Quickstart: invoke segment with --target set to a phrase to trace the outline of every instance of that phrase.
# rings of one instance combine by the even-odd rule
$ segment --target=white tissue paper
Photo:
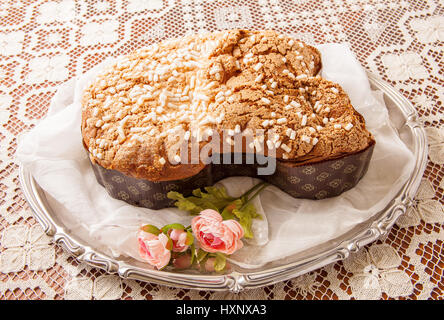
[[[357,186],[337,197],[321,200],[296,199],[273,186],[266,188],[253,202],[264,219],[254,221],[255,240],[245,241],[245,246],[233,255],[231,261],[245,268],[255,268],[267,263],[295,254],[341,236],[358,224],[365,221],[384,208],[396,194],[407,180],[413,168],[413,156],[392,127],[380,92],[372,92],[366,74],[348,47],[343,44],[326,44],[318,47],[321,52],[323,65],[322,76],[341,85],[348,94],[355,109],[363,115],[368,129],[375,136],[376,144],[371,162],[367,173]],[[160,227],[166,224],[176,222],[189,225],[192,217],[174,208],[157,210],[135,207],[110,197],[102,186],[97,183],[83,147],[80,129],[81,117],[80,97],[85,86],[109,61],[99,65],[84,75],[70,81],[61,87],[53,98],[48,114],[36,127],[21,137],[17,152],[17,158],[31,173],[37,182],[45,191],[54,214],[64,223],[70,233],[89,243],[92,247],[115,257],[129,256],[139,260],[136,233],[141,224],[152,224]],[[231,177],[218,182],[226,187],[230,195],[238,196],[254,185],[258,180],[246,177]]]

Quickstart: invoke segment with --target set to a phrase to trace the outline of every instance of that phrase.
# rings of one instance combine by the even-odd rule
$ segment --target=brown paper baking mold
[[[106,190],[111,197],[122,200],[132,205],[155,209],[160,209],[173,206],[174,201],[167,197],[168,191],[176,191],[188,196],[195,189],[213,185],[218,181],[231,176],[248,176],[262,179],[279,188],[295,198],[314,199],[322,199],[337,196],[355,186],[367,171],[374,148],[374,144],[359,152],[340,158],[303,165],[295,165],[288,162],[277,161],[275,174],[267,176],[257,176],[258,164],[209,164],[196,175],[181,180],[152,182],[148,180],[131,177],[115,170],[106,169],[92,162],[92,167],[97,180]]]

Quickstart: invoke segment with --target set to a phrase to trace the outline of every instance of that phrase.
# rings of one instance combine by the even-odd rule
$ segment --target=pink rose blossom
[[[222,216],[216,211],[209,209],[201,211],[199,216],[193,218],[191,224],[193,232],[203,250],[212,253],[219,252],[227,254],[231,254],[243,247],[243,243],[240,239],[244,236],[244,231],[239,223],[235,220],[223,220]]]
[[[143,231],[144,230],[139,230],[137,237],[139,244],[139,251],[140,257],[150,264],[154,266],[158,269],[162,269],[164,267],[169,263],[171,256],[171,251],[167,248],[169,240],[165,234],[161,233],[157,235]]]
[[[209,272],[214,272],[215,270],[214,266],[215,262],[216,259],[214,258],[208,258],[206,262],[205,263],[205,270]]]
[[[187,254],[183,254],[174,259],[173,264],[176,269],[182,269],[189,268],[191,265],[191,255]]]
[[[188,245],[186,245],[187,237],[187,232],[183,230],[179,229],[168,229],[168,234],[173,243],[173,248],[171,249],[175,252],[183,252],[187,250],[188,249]]]

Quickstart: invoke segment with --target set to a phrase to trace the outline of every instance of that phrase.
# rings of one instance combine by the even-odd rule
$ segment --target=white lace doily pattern
[[[248,0],[244,1],[212,0],[89,0],[85,1],[63,0],[0,0],[0,299],[234,299],[444,299],[444,214],[443,210],[444,184],[444,85],[443,74],[444,6],[441,0],[325,0]],[[414,104],[426,128],[429,140],[429,161],[414,205],[397,223],[388,235],[343,261],[288,281],[238,294],[177,289],[136,281],[124,280],[78,262],[49,240],[33,217],[20,189],[17,163],[14,156],[19,134],[30,129],[45,115],[52,97],[60,84],[83,73],[107,57],[120,55],[159,40],[202,31],[214,31],[228,28],[275,29],[314,44],[330,42],[348,42],[363,66],[390,83]]]

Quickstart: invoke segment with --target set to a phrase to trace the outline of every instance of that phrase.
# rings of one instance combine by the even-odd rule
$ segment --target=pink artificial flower
[[[214,264],[216,259],[214,258],[208,258],[206,262],[205,263],[205,270],[209,272],[213,272],[215,271]]]
[[[189,254],[183,254],[174,259],[173,264],[176,269],[185,269],[190,267],[191,265],[191,255]]]
[[[187,232],[181,229],[168,229],[168,234],[173,243],[173,246],[172,251],[177,252],[183,252],[187,250],[189,246],[186,244],[187,240]]]
[[[171,250],[167,248],[171,243],[169,245],[169,239],[165,234],[161,233],[157,235],[143,231],[144,230],[139,230],[137,237],[139,244],[139,251],[140,257],[150,264],[154,266],[159,270],[166,266],[169,262],[171,257]]]
[[[231,254],[243,247],[243,243],[240,239],[244,236],[244,231],[240,224],[235,220],[223,220],[222,216],[216,211],[211,209],[207,209],[200,212],[199,216],[193,218],[191,224],[193,232],[203,250],[212,253],[219,252],[227,254]]]

